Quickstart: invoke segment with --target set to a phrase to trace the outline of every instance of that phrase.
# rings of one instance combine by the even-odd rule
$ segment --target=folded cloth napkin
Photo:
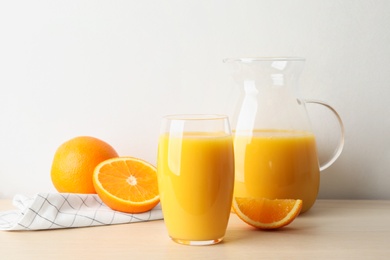
[[[16,195],[13,200],[13,204],[20,210],[15,210],[0,212],[0,230],[40,230],[81,227],[129,223],[163,219],[160,203],[150,211],[144,213],[132,214],[115,211],[106,206],[96,194],[81,194],[59,193],[39,193],[31,198],[21,195]]]

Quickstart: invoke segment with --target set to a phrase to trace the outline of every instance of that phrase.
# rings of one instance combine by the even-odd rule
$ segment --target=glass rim
[[[182,121],[199,120],[215,120],[228,119],[228,116],[223,114],[169,114],[171,115],[167,115],[163,116],[163,119],[170,120]]]
[[[224,64],[225,63],[236,62],[250,63],[252,62],[263,61],[305,61],[306,59],[302,57],[286,56],[282,56],[278,57],[251,57],[233,58],[227,58],[223,59]]]

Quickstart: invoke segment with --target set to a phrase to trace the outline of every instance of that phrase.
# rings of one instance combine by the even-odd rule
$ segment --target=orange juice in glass
[[[294,130],[255,130],[250,135],[240,134],[236,134],[234,138],[235,160],[235,185],[234,196],[241,197],[263,197],[273,199],[302,199],[304,203],[303,205],[302,212],[306,211],[315,203],[319,189],[320,174],[315,137],[311,132]]]
[[[218,115],[176,115],[163,118],[162,130],[159,141],[157,167],[161,202],[166,226],[170,237],[177,243],[192,245],[203,245],[214,244],[222,241],[225,234],[230,213],[233,192],[234,178],[234,167],[233,144],[227,117]]]

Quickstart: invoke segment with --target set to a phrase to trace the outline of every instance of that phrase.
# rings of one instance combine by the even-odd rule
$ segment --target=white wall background
[[[390,199],[390,10],[390,0],[320,0],[316,1],[302,0],[226,0],[108,1],[86,1],[20,0],[22,1],[0,1],[0,198],[9,198],[18,193],[26,194],[55,191],[50,181],[50,167],[55,150],[65,140],[81,135],[91,135],[102,139],[111,144],[122,155],[132,155],[155,163],[160,116],[170,113],[230,113],[233,106],[229,77],[222,59],[228,57],[251,56],[304,56],[307,60],[301,83],[303,97],[325,100],[336,108],[344,120],[346,131],[346,145],[343,153],[337,162],[321,174],[320,198]],[[320,132],[332,139],[337,133],[320,122],[324,127]],[[320,142],[319,150],[325,153],[333,148],[329,142]]]

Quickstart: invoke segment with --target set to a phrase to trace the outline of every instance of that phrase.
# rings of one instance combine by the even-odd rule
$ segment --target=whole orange
[[[69,193],[96,193],[92,178],[95,167],[101,162],[111,158],[118,157],[117,152],[107,143],[97,138],[86,136],[80,136],[67,141],[60,146],[55,153],[51,169],[51,176],[52,182],[57,190],[60,192]]]

